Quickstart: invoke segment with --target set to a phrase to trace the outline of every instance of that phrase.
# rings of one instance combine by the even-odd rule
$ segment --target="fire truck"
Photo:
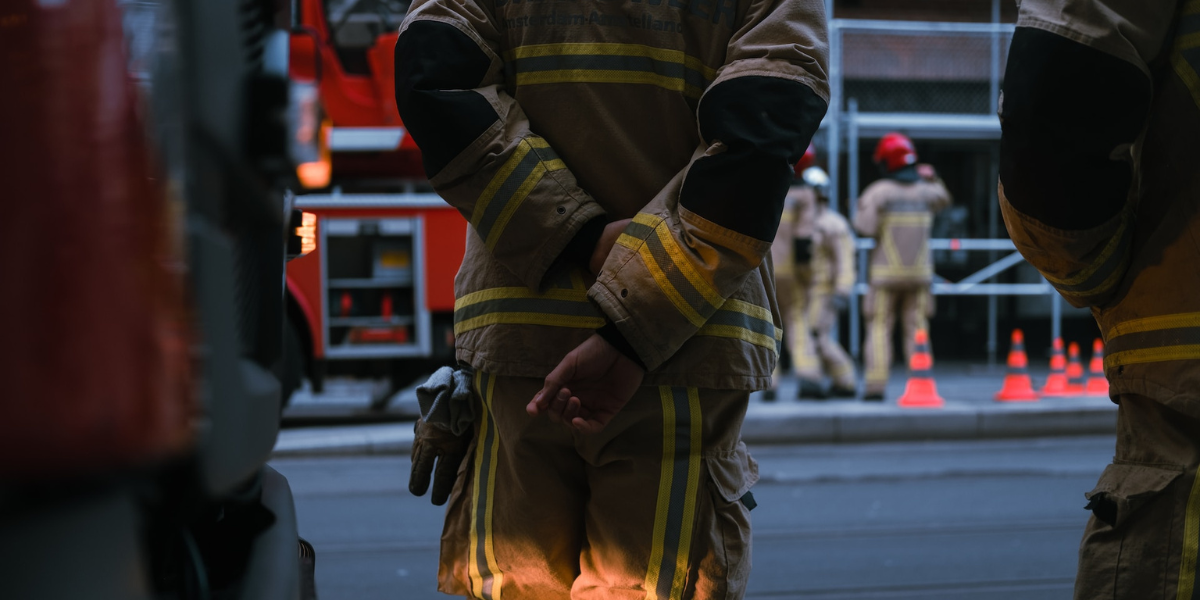
[[[389,392],[375,399],[380,402],[421,374],[453,361],[453,278],[463,257],[467,224],[460,214],[433,193],[424,176],[420,152],[399,119],[394,98],[393,51],[399,27],[409,3],[384,0],[298,0],[294,10],[289,65],[297,127],[293,153],[307,158],[296,169],[303,190],[298,190],[293,206],[303,211],[300,223],[294,223],[302,237],[304,255],[287,265],[288,329],[285,333],[285,385],[295,390],[306,375],[316,392],[321,392],[327,375],[386,376],[391,382]]]

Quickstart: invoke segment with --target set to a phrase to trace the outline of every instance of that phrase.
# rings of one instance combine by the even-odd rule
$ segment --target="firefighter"
[[[1193,598],[1196,592],[1200,534],[1200,347],[1198,343],[1200,238],[1200,81],[1200,17],[1195,2],[1110,1],[1097,8],[1071,0],[1023,0],[1006,70],[1000,114],[1002,125],[999,196],[1003,218],[1018,249],[1073,306],[1091,308],[1106,343],[1104,366],[1118,410],[1115,458],[1086,497],[1091,515],[1081,544],[1075,598]]]
[[[860,196],[854,220],[855,229],[862,235],[875,238],[877,244],[870,254],[869,273],[869,290],[863,302],[863,314],[867,322],[865,345],[865,380],[864,399],[878,401],[883,399],[892,358],[892,338],[897,310],[901,313],[906,358],[912,354],[916,330],[928,330],[927,319],[933,315],[934,303],[930,288],[932,277],[932,259],[928,245],[933,216],[950,203],[950,195],[929,165],[918,165],[915,147],[907,137],[898,133],[890,133],[881,138],[872,157],[883,177],[866,188]]]
[[[815,163],[815,148],[811,145],[794,168],[795,179],[785,198],[784,208],[771,250],[779,309],[783,317],[783,333],[798,383],[797,398],[822,398],[827,397],[821,384],[821,366],[812,334],[812,325],[809,321],[809,291],[812,275],[813,237],[817,211],[816,195],[813,187],[806,182],[802,174]],[[763,400],[770,401],[775,399],[778,382],[783,369],[782,361],[776,366],[772,387],[763,393]]]
[[[848,222],[843,216],[829,207],[829,176],[819,167],[811,167],[803,171],[803,179],[815,191],[817,216],[814,223],[813,254],[809,295],[809,309],[807,321],[811,328],[822,372],[831,378],[829,395],[836,398],[853,397],[857,394],[857,382],[854,363],[833,334],[839,312],[847,306],[856,280],[855,242]]]
[[[431,185],[471,223],[463,262],[456,278],[455,333],[458,362],[472,371],[474,427],[454,436],[464,411],[448,426],[421,426],[412,480],[427,482],[436,454],[441,462],[432,473],[435,492],[449,490],[437,586],[445,593],[482,598],[743,597],[750,566],[749,518],[757,469],[739,435],[750,392],[768,388],[782,336],[768,253],[794,171],[829,103],[826,20],[821,0],[767,0],[590,4],[461,0],[418,0],[400,28],[396,49],[396,100],[401,117],[420,149]]]

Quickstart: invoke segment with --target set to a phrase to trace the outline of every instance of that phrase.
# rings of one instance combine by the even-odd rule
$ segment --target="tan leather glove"
[[[412,449],[412,465],[409,484],[409,491],[417,496],[423,496],[428,489],[431,477],[433,478],[432,503],[438,506],[445,504],[457,478],[457,472],[468,450],[473,434],[473,429],[461,435],[455,435],[447,429],[418,420],[415,425],[415,437]]]

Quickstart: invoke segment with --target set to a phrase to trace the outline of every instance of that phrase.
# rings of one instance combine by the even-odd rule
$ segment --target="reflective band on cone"
[[[908,408],[939,408],[944,406],[944,399],[939,396],[936,389],[936,384],[931,373],[933,362],[928,347],[928,339],[926,331],[919,329],[914,334],[915,348],[910,360],[909,368],[910,372],[904,393],[897,402],[898,406]]]
[[[1066,369],[1066,373],[1068,381],[1068,388],[1072,396],[1081,396],[1084,392],[1084,370],[1080,356],[1080,349],[1078,343],[1073,342],[1068,345],[1068,364]]]
[[[1024,346],[1023,332],[1019,329],[1015,329],[1012,334],[1012,343],[1007,362],[1007,371],[1002,388],[995,396],[995,401],[1008,402],[1037,401],[1039,397],[1038,393],[1033,389],[1028,369],[1028,361]]]
[[[1042,397],[1068,397],[1076,395],[1069,388],[1066,370],[1066,360],[1063,350],[1063,343],[1061,338],[1054,338],[1050,363],[1050,373],[1045,385],[1041,391]]]
[[[1088,376],[1085,392],[1087,396],[1095,396],[1108,397],[1109,393],[1109,384],[1104,371],[1103,361],[1104,351],[1104,345],[1102,339],[1095,339],[1093,343],[1092,355],[1089,363]]]

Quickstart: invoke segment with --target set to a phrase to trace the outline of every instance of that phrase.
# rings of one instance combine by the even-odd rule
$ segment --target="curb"
[[[1106,398],[1068,398],[1009,404],[961,404],[950,402],[942,409],[903,409],[890,404],[868,404],[856,401],[843,401],[766,404],[752,401],[742,427],[742,439],[750,444],[850,443],[896,441],[1012,438],[1068,435],[1113,434],[1116,430],[1117,406]],[[273,454],[273,458],[336,455],[408,454],[411,450],[414,436],[412,423],[389,423],[385,424],[290,429],[280,432]]]

